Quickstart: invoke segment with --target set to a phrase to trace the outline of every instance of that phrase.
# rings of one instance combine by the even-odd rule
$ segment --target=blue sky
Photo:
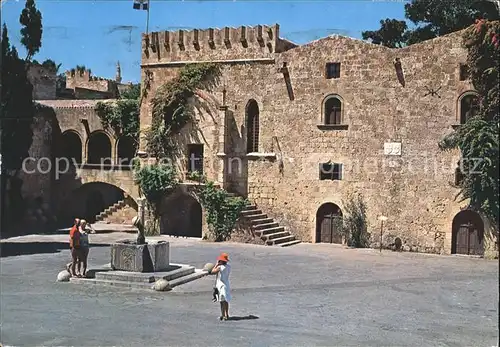
[[[377,30],[381,19],[389,18],[404,19],[404,1],[355,0],[345,1],[334,0],[328,1],[287,1],[283,0],[271,1],[186,1],[152,0],[151,5],[149,31],[218,27],[280,23],[281,36],[300,44],[336,33],[361,39],[361,32],[367,30]],[[61,71],[80,65],[90,67],[94,75],[113,79],[117,60],[121,63],[123,82],[137,82],[140,78],[140,38],[146,27],[146,12],[132,9],[133,0],[36,0],[37,6],[42,13],[44,26],[41,50],[34,58],[40,61],[50,58],[58,63],[62,63]],[[24,0],[2,0],[2,21],[8,25],[10,40],[21,52],[19,16],[24,6]]]

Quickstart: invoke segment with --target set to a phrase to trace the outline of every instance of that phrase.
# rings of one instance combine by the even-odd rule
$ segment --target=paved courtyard
[[[498,346],[498,261],[448,256],[441,256],[345,249],[339,246],[302,244],[288,248],[278,248],[230,243],[218,244],[189,239],[164,238],[171,242],[171,261],[201,267],[207,262],[212,262],[221,250],[228,252],[232,263],[233,300],[229,314],[240,319],[220,323],[218,305],[211,302],[213,277],[209,276],[163,293],[55,282],[56,275],[70,259],[65,235],[50,236],[31,236],[2,240],[1,279],[1,344],[16,346],[344,346]],[[109,241],[134,237],[130,233],[91,234],[90,266],[109,263]]]

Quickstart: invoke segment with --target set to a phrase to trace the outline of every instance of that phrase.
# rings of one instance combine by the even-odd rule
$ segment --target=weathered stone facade
[[[203,144],[204,174],[231,191],[244,195],[304,241],[319,242],[317,211],[325,203],[333,203],[343,210],[345,201],[354,193],[362,193],[368,208],[369,229],[373,242],[379,242],[380,216],[385,215],[383,244],[388,245],[398,236],[406,246],[422,252],[450,253],[452,248],[452,222],[455,216],[466,204],[454,201],[458,190],[453,185],[459,152],[441,152],[438,147],[439,140],[460,122],[460,101],[462,96],[473,89],[470,82],[460,77],[460,65],[466,62],[466,52],[459,32],[400,49],[392,49],[341,36],[331,36],[300,46],[279,38],[279,25],[270,27],[240,28],[151,33],[143,36],[142,69],[143,84],[150,73],[150,90],[141,107],[141,133],[151,125],[151,100],[156,89],[176,75],[180,67],[188,63],[219,62],[222,67],[222,75],[216,87],[210,91],[201,91],[193,100],[197,122],[186,127],[179,138],[179,146],[187,156],[179,158],[178,167],[185,171],[187,164],[188,144]],[[258,110],[257,150],[247,151],[249,100],[257,101]],[[319,164],[330,162],[342,164],[341,180],[319,180]],[[342,103],[336,124],[325,124],[325,105],[332,96]],[[326,78],[327,63],[340,63],[340,77]],[[145,151],[145,142],[142,138],[141,150]]]
[[[34,64],[29,67],[28,73],[28,78],[30,82],[33,86],[33,98],[36,100],[51,100],[56,99],[56,78],[57,78],[55,69],[48,68],[43,66],[39,64]]]

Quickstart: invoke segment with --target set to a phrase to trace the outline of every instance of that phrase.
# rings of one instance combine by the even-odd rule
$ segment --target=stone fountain
[[[111,262],[98,269],[88,271],[90,278],[71,278],[70,282],[89,282],[97,284],[104,284],[116,286],[140,288],[148,288],[162,291],[169,290],[176,286],[195,280],[204,276],[208,275],[208,271],[197,269],[193,266],[182,264],[176,264],[170,263],[169,242],[163,241],[156,241],[146,242],[144,231],[144,214],[145,200],[139,200],[139,215],[133,218],[132,223],[139,231],[135,240],[127,240],[119,241],[110,245],[111,251]]]

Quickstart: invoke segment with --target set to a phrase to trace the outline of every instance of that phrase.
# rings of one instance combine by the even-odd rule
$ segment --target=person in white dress
[[[221,313],[220,320],[229,320],[229,303],[231,300],[230,284],[229,277],[231,271],[231,267],[229,261],[228,254],[222,253],[217,259],[217,265],[212,269],[211,273],[217,274],[216,283],[215,285],[218,291],[218,300],[220,303],[221,309]]]

